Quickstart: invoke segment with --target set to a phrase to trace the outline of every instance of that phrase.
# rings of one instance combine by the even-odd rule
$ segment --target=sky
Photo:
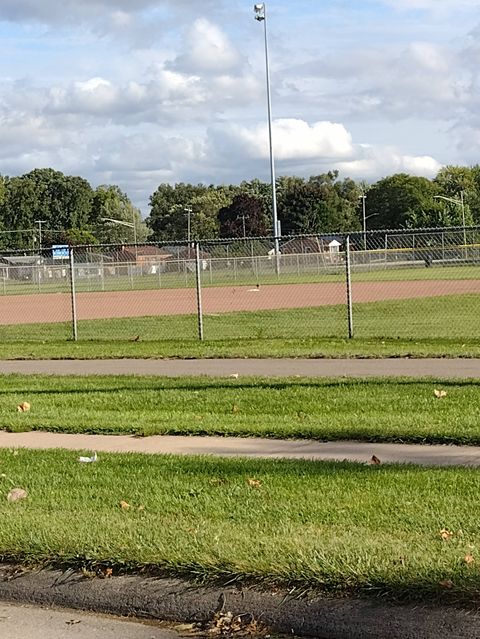
[[[116,183],[147,216],[150,196],[161,182],[236,183],[257,177],[269,181],[269,158],[263,25],[253,19],[253,1],[233,0],[0,0],[0,174],[15,176],[43,166],[87,178],[93,186]],[[278,174],[309,176],[337,168],[342,176],[371,182],[397,171],[432,177],[444,164],[474,164],[480,161],[480,10],[474,0],[268,0],[267,6],[275,160]]]

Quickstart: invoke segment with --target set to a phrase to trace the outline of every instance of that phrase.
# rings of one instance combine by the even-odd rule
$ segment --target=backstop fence
[[[113,340],[160,340],[295,339],[363,337],[367,338],[478,339],[480,320],[480,227],[454,228],[281,237],[277,254],[274,238],[244,238],[203,241],[44,248],[41,252],[5,252],[0,255],[0,338],[4,341]]]

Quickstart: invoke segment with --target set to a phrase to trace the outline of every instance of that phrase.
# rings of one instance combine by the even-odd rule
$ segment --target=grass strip
[[[226,582],[254,582],[268,587],[279,585],[338,594],[380,595],[403,600],[478,601],[480,544],[477,512],[480,472],[470,469],[424,469],[412,466],[371,467],[357,464],[163,457],[104,454],[96,464],[79,464],[77,452],[4,450],[0,452],[2,475],[0,486],[0,560],[93,569],[112,567],[115,571],[147,569],[156,574],[169,574]],[[22,501],[8,504],[6,496],[12,484],[24,488],[29,495]]]
[[[56,336],[51,340],[34,341],[20,340],[21,329],[14,341],[4,341],[0,343],[0,359],[11,360],[74,359],[170,358],[185,359],[234,358],[284,358],[288,357],[309,358],[390,358],[402,357],[421,358],[435,357],[456,358],[473,358],[480,357],[480,341],[476,339],[371,339],[357,338],[353,340],[333,338],[279,339],[256,338],[251,339],[209,340],[203,342],[193,339],[134,341],[130,339],[91,340],[74,342],[67,339],[67,331],[63,340]],[[33,339],[26,331],[28,338]]]
[[[137,435],[172,434],[251,436],[286,438],[307,438],[326,441],[352,439],[361,441],[480,444],[480,381],[466,380],[442,381],[403,379],[276,379],[254,378],[225,379],[193,378],[164,378],[129,376],[68,377],[7,375],[0,377],[0,427],[11,431],[42,430],[57,432]],[[16,406],[25,401],[31,404],[31,410],[25,413],[17,412]],[[447,396],[439,400],[434,394],[434,388],[446,390]]]

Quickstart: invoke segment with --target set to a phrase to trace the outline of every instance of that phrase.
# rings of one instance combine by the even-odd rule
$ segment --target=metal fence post
[[[78,340],[77,320],[76,295],[75,281],[74,262],[74,248],[70,246],[69,251],[70,279],[71,297],[72,323],[72,332],[73,340],[76,341]]]
[[[347,298],[348,322],[348,334],[350,340],[354,337],[353,318],[352,290],[351,273],[350,236],[346,236],[346,241],[345,252],[346,276]]]
[[[202,341],[204,340],[203,313],[202,302],[201,275],[200,250],[199,242],[195,240],[195,252],[196,274],[196,283],[197,305],[198,329],[199,340]]]

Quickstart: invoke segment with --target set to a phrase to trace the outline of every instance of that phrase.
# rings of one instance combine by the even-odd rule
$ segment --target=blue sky
[[[253,19],[253,3],[241,0],[81,0],[0,0],[0,174],[17,175],[43,165],[87,178],[93,184],[117,183],[147,215],[149,197],[159,183],[185,181],[219,183],[269,177],[262,25]],[[342,175],[371,181],[398,171],[431,176],[444,164],[477,163],[480,138],[479,82],[480,12],[472,0],[370,0],[361,3],[348,0],[271,0],[267,2],[273,97],[275,155],[278,173],[310,176],[336,167]]]

